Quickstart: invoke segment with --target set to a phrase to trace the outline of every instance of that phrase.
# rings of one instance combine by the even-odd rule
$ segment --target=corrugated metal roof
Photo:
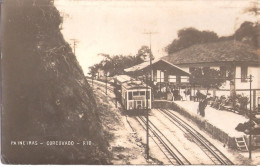
[[[149,66],[150,65],[150,61],[146,61],[148,62],[144,62],[140,64],[134,66],[123,70],[126,72],[129,72],[138,71],[143,69]],[[158,60],[154,60],[153,59],[152,64],[154,64],[160,60],[161,59],[156,59]]]
[[[123,70],[126,72],[130,72],[139,71],[144,69],[148,67],[149,67],[150,63],[151,62],[145,62],[140,64],[139,64],[135,66],[125,69]],[[171,67],[179,70],[186,74],[190,75],[191,74],[187,72],[181,68],[165,60],[161,59],[156,59],[158,60],[153,60],[152,63],[153,65],[159,62],[163,62],[171,66]]]

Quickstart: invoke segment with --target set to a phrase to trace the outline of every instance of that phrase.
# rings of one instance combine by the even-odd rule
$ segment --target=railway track
[[[171,111],[163,109],[157,109],[158,111],[164,115],[174,124],[181,129],[184,133],[188,132],[188,134],[192,137],[194,142],[199,146],[212,161],[214,164],[219,165],[235,165],[228,158],[209,141],[201,134]],[[171,164],[178,165],[191,165],[191,164],[177,149],[157,127],[150,121],[149,122],[149,130],[152,132],[153,136],[151,136],[153,140],[163,153],[169,161]],[[146,129],[146,123],[145,119],[141,116],[136,117],[136,118],[143,128]],[[104,88],[107,84],[95,81],[93,83],[99,86]],[[114,92],[114,87],[107,85],[107,89],[112,92]],[[106,91],[104,90],[100,90],[104,92]],[[92,81],[88,79],[88,81]]]
[[[105,89],[105,85],[106,87],[105,83],[97,82],[98,81],[93,81],[93,85],[94,84],[101,87]],[[110,98],[112,103],[117,107],[118,105],[118,103],[117,103],[115,98],[108,96],[106,96]],[[114,87],[113,87],[109,85],[107,86],[107,90],[113,93],[114,93]],[[106,93],[106,91],[102,89],[99,89],[104,93]],[[92,82],[92,80],[88,79],[86,79],[90,82]]]
[[[191,164],[178,150],[163,133],[150,121],[149,122],[149,129],[152,134],[151,137],[156,144],[166,157],[169,161],[171,164],[176,165],[191,165]],[[136,118],[137,120],[144,129],[146,129],[146,121],[144,117],[142,116],[137,116]]]
[[[162,109],[156,109],[164,115],[174,124],[178,127],[184,132],[188,132],[191,137],[195,140],[193,140],[205,153],[212,161],[214,164],[219,165],[235,165],[219,150],[209,141],[201,134],[196,130],[172,112],[168,110]]]
[[[106,87],[106,83],[104,83],[100,81],[99,82],[94,80],[93,83],[97,85],[105,88]],[[112,92],[114,92],[114,87],[112,87],[112,86],[108,84],[107,86],[107,90],[108,90]],[[91,85],[92,80],[91,79],[87,79],[90,85]]]

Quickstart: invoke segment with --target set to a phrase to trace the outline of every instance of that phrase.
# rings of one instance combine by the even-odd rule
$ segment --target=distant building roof
[[[171,54],[162,58],[162,59],[170,62],[170,63],[178,65],[183,64],[207,63],[210,62],[259,62],[260,60],[260,52],[255,49],[252,47],[244,43],[237,41],[223,41],[219,42],[202,44],[197,44],[190,47]]]

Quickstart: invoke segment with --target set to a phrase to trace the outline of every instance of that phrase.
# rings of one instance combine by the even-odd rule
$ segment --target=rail
[[[150,121],[149,122],[149,130],[152,132],[153,136],[151,136],[153,140],[166,157],[169,161],[171,164],[178,165],[191,165],[191,164],[178,150],[156,126]],[[136,118],[143,128],[146,129],[146,123],[145,119],[141,116],[137,116]]]
[[[235,165],[218,149],[208,140],[200,133],[192,127],[179,117],[177,115],[170,111],[165,109],[156,109],[163,114],[173,123],[177,126],[183,131],[188,131],[190,135],[194,138],[196,143],[205,153],[216,165]]]

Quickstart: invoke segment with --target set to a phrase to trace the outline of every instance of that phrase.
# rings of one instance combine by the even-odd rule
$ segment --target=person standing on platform
[[[208,101],[206,96],[200,103],[201,103],[200,108],[200,115],[203,117],[205,117],[205,109],[207,105]]]
[[[172,97],[172,101],[174,101],[174,96],[173,91],[174,90],[170,89],[170,93]]]
[[[199,102],[198,109],[197,110],[197,114],[201,115],[202,106],[202,102],[200,100]]]
[[[195,101],[198,101],[196,102],[200,101],[200,97],[199,99],[200,95],[200,91],[198,89],[195,96]]]
[[[174,101],[178,100],[179,93],[177,89],[174,89],[173,91]]]
[[[191,99],[191,90],[188,88],[186,92],[187,100],[190,101]]]

